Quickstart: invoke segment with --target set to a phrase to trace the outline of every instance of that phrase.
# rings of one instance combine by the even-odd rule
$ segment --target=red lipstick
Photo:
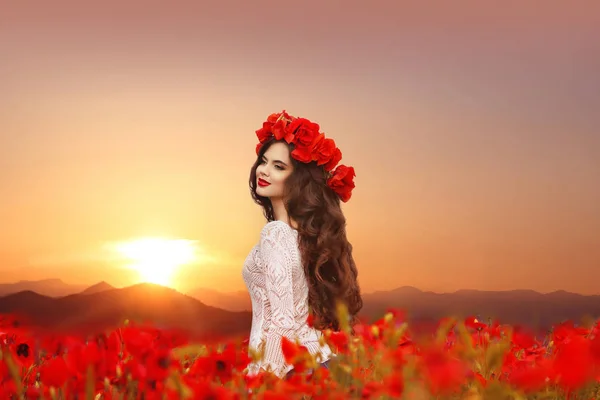
[[[264,187],[269,185],[271,184],[267,182],[262,179],[259,178],[258,181],[258,185],[262,187]]]

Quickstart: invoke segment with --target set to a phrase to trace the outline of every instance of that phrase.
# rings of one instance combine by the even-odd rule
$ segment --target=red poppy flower
[[[239,394],[235,392],[231,391],[223,386],[212,383],[205,380],[198,380],[194,381],[189,381],[185,383],[189,386],[193,393],[193,399],[203,399],[226,400],[235,400],[239,399]]]
[[[171,357],[170,350],[163,349],[159,349],[148,357],[145,361],[147,368],[147,375],[148,379],[156,381],[164,381],[170,374],[173,369],[177,370],[180,366],[179,362]]]
[[[17,398],[17,388],[16,384],[13,379],[9,379],[4,382],[4,383],[0,385],[0,398],[4,399],[8,399]]]
[[[593,373],[593,361],[590,346],[590,341],[581,336],[574,336],[559,346],[554,357],[553,370],[560,386],[567,390],[572,390],[580,388],[594,378]]]
[[[385,392],[387,386],[382,382],[372,381],[368,381],[364,386],[361,394],[363,399],[367,399],[376,398]]]
[[[530,348],[538,344],[538,342],[533,335],[529,330],[523,327],[519,326],[514,326],[513,332],[511,340],[513,345],[521,349],[525,349]]]
[[[485,330],[483,329],[487,328],[487,324],[484,323],[480,321],[475,317],[474,316],[470,316],[465,319],[464,323],[467,328],[470,329],[478,331]]]
[[[324,332],[325,336],[332,344],[337,352],[345,352],[347,351],[349,339],[346,333],[339,331],[325,330]]]
[[[293,365],[296,372],[300,373],[306,370],[307,363],[311,357],[306,347],[293,342],[287,338],[283,336],[281,342],[282,350],[286,363]]]
[[[89,367],[96,376],[105,376],[107,373],[103,366],[104,358],[95,341],[88,343],[81,343],[73,345],[69,348],[65,358],[66,363],[69,369],[75,378],[85,380]]]
[[[596,334],[590,341],[590,353],[593,360],[595,364],[599,367],[600,367],[600,334]]]
[[[494,320],[492,324],[486,328],[486,332],[489,334],[490,338],[501,338],[502,336],[503,328],[497,320]]]
[[[384,385],[387,393],[394,398],[399,398],[402,396],[404,389],[404,380],[401,372],[394,372],[385,378],[384,379]]]
[[[50,387],[51,386],[58,388],[62,387],[72,375],[63,356],[56,356],[44,362],[39,369],[40,377],[40,381],[45,385]]]
[[[142,358],[152,351],[154,339],[151,334],[139,328],[129,326],[121,330],[122,338],[123,342],[128,353],[137,358]]]
[[[462,360],[453,357],[447,352],[440,348],[434,347],[425,347],[420,354],[421,368],[429,384],[430,390],[436,395],[454,392],[459,389],[464,382],[467,375],[468,369]]]
[[[527,393],[533,393],[541,390],[547,385],[553,374],[551,368],[551,361],[546,359],[532,365],[514,365],[509,375],[508,381],[513,385]]]
[[[199,377],[217,378],[222,382],[228,381],[233,377],[236,370],[241,370],[247,366],[247,357],[237,352],[233,346],[229,345],[221,352],[213,351],[206,355],[198,357],[194,362],[190,368],[189,375]]]
[[[33,339],[24,337],[17,337],[13,344],[9,347],[11,352],[12,357],[16,364],[20,367],[27,369],[31,367],[34,364],[36,355],[35,352],[35,342]]]

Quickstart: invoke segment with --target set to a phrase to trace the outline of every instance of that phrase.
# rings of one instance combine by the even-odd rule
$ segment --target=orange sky
[[[317,121],[343,152],[343,163],[355,166],[357,188],[344,208],[362,285],[366,291],[411,285],[430,290],[531,288],[545,292],[558,289],[597,294],[600,277],[600,78],[600,8],[595,1],[565,2],[504,2],[495,9],[475,1],[430,6],[398,1],[292,2],[179,1],[164,5],[111,0],[92,7],[76,2],[4,2],[0,22],[0,281],[57,277],[72,283],[93,283],[103,279],[115,285],[133,284],[135,277],[107,254],[103,245],[148,235],[196,240],[213,261],[182,268],[174,278],[177,287],[207,286],[224,290],[242,290],[241,265],[265,221],[250,197],[247,181],[257,139],[254,132],[269,113],[284,110]]]

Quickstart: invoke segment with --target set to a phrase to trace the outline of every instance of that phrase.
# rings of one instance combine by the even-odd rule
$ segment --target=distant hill
[[[544,330],[559,322],[569,319],[579,323],[583,317],[600,318],[600,296],[588,296],[564,291],[560,291],[544,294],[532,290],[486,291],[465,289],[450,293],[437,293],[408,286],[404,286],[388,291],[379,291],[363,294],[364,306],[360,316],[370,321],[381,317],[388,308],[405,309],[409,320],[422,326],[434,326],[442,317],[453,315],[460,317],[476,315],[483,319],[496,318],[505,323],[522,325]],[[188,293],[207,304],[230,310],[252,310],[248,293],[244,291],[229,293],[220,292],[212,289],[199,288]]]
[[[87,285],[68,284],[59,279],[46,279],[34,281],[24,280],[13,283],[0,283],[0,297],[3,296],[24,291],[32,291],[45,296],[54,297],[60,297],[80,292],[86,289]]]
[[[197,288],[187,293],[188,295],[195,298],[208,305],[221,308],[232,311],[251,311],[252,307],[250,297],[248,291],[224,292],[220,292],[216,290],[205,288]]]
[[[92,294],[101,292],[109,290],[116,289],[111,285],[109,284],[104,281],[102,281],[98,283],[89,287],[80,293],[81,294]]]
[[[364,306],[361,314],[368,319],[378,318],[389,308],[404,309],[407,313],[407,318],[422,321],[436,321],[445,316],[453,315],[460,317],[475,315],[482,319],[497,318],[503,323],[518,324],[540,329],[546,329],[557,323],[569,319],[579,323],[583,317],[600,318],[600,295],[589,296],[560,291],[544,294],[531,290],[495,291],[461,290],[451,293],[443,293],[425,292],[412,287],[403,287],[388,291],[380,291],[363,295]]]
[[[224,293],[212,289],[200,288],[191,291],[186,295],[159,285],[143,284],[117,289],[103,281],[90,287],[81,287],[74,293],[61,297],[52,297],[47,294],[50,288],[74,289],[77,285],[67,285],[59,280],[40,281],[23,281],[10,285],[11,291],[20,286],[29,288],[0,298],[0,313],[17,313],[28,317],[37,325],[49,328],[66,329],[81,327],[88,329],[103,329],[107,326],[121,324],[125,319],[151,321],[160,325],[183,329],[201,334],[233,335],[249,333],[251,321],[251,303],[247,291]],[[448,316],[464,317],[472,314],[484,320],[497,318],[503,323],[523,325],[536,329],[546,329],[557,323],[568,319],[578,322],[584,317],[600,318],[600,296],[589,296],[561,291],[544,294],[531,290],[495,291],[461,290],[451,293],[438,293],[422,291],[413,287],[401,287],[396,289],[363,294],[364,305],[360,316],[370,321],[381,317],[387,309],[393,308],[406,310],[409,321],[420,326],[434,326],[440,318]],[[46,293],[40,293],[35,288],[44,288]],[[7,283],[0,286],[6,290]]]
[[[252,315],[248,312],[233,312],[205,305],[199,301],[169,288],[151,284],[139,284],[121,289],[113,289],[85,294],[75,294],[59,298],[54,298],[27,291],[16,293],[0,298],[0,313],[5,314],[13,313],[25,316],[30,324],[39,327],[54,330],[72,330],[86,332],[93,332],[120,325],[127,319],[139,322],[151,322],[156,326],[167,328],[182,329],[199,336],[212,336],[247,335],[250,331]]]

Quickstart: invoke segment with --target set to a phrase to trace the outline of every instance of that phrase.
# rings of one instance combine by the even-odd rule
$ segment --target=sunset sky
[[[94,283],[103,279],[119,287],[137,282],[137,276],[109,251],[112,245],[145,237],[163,237],[194,242],[202,254],[196,262],[180,267],[171,278],[175,288],[208,287],[228,291],[244,289],[240,268],[265,222],[260,208],[252,202],[248,187],[249,169],[255,159],[256,131],[268,114],[282,110],[317,121],[343,152],[342,163],[356,167],[356,188],[350,201],[343,206],[363,289],[370,292],[406,285],[442,292],[466,288],[497,290],[524,288],[545,292],[559,289],[600,295],[600,5],[594,1],[508,1],[504,2],[360,1],[191,1],[159,2],[138,1],[68,2],[0,1],[0,282],[57,277],[69,283]]]

